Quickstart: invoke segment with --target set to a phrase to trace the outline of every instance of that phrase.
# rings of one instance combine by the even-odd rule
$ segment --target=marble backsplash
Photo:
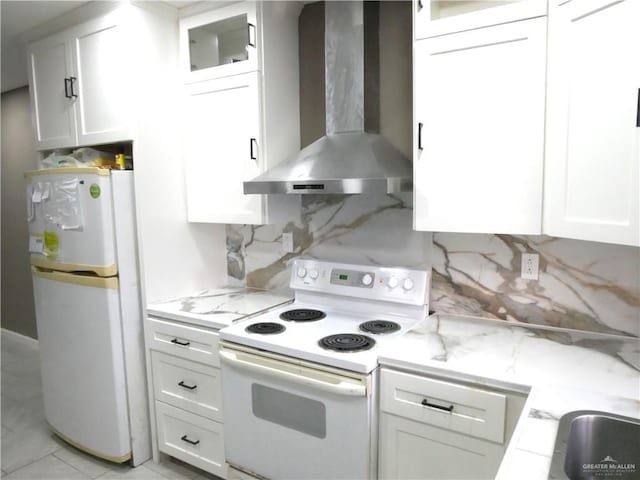
[[[412,230],[412,195],[368,195],[303,196],[300,221],[271,225],[227,225],[227,263],[229,284],[259,288],[282,288],[288,285],[291,261],[299,256],[350,263],[432,268],[432,286],[430,296],[430,308],[438,312],[606,333],[640,336],[640,252],[638,248],[540,236],[416,232]],[[520,279],[521,256],[523,252],[540,254],[539,280]],[[283,232],[292,232],[294,240],[294,253],[283,253],[281,240]]]
[[[300,221],[269,225],[227,225],[227,266],[230,285],[244,285],[256,288],[279,288],[288,286],[291,260],[299,256],[347,263],[403,266],[423,269],[430,267],[431,234],[412,231],[412,201],[411,194],[388,195],[376,194],[358,195],[303,195]],[[282,232],[293,233],[294,252],[284,253],[282,247]]]
[[[640,336],[640,248],[541,236],[487,235],[481,234],[437,233],[433,235],[432,266],[432,285],[430,299],[430,307],[440,312],[605,333]],[[522,252],[539,254],[539,280],[526,280],[520,278]]]

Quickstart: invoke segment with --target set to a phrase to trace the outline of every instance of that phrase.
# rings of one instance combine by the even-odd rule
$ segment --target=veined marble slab
[[[433,237],[431,309],[454,315],[465,315],[596,332],[640,336],[640,248],[541,236],[531,236],[437,233]],[[525,280],[520,277],[522,253],[538,253],[540,267],[538,280]]]
[[[338,262],[368,265],[399,266],[413,268],[430,268],[431,233],[412,231],[412,194],[399,194],[371,193],[359,195],[303,195],[301,217],[299,221],[270,225],[227,225],[227,265],[229,282],[256,288],[281,288],[289,284],[291,260],[300,256]],[[285,253],[282,249],[282,236],[283,232],[292,233],[294,242],[294,252]]]
[[[559,420],[567,412],[586,409],[607,411],[640,419],[640,343],[637,338],[531,326],[496,320],[435,315],[417,325],[378,357],[381,364],[425,374],[437,375],[496,387],[530,389],[529,396],[497,476],[499,480],[523,479],[542,480],[547,478]]]
[[[206,290],[193,295],[147,305],[147,313],[150,315],[218,329],[229,325],[237,320],[260,313],[271,308],[290,302],[293,298],[292,292],[284,290],[275,292],[242,287],[226,287],[216,289]]]

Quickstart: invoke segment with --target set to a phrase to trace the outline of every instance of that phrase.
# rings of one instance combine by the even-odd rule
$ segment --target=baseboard
[[[11,338],[16,341],[33,348],[38,348],[39,344],[38,340],[21,334],[11,330],[4,328],[0,329],[2,336],[6,336]]]

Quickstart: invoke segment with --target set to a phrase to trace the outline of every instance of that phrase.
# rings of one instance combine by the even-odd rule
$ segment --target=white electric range
[[[293,266],[290,285],[295,291],[294,302],[222,329],[220,346],[225,424],[225,448],[227,461],[232,467],[255,476],[270,478],[376,478],[377,453],[376,425],[377,353],[427,316],[430,272],[422,270],[341,264],[308,259],[296,259]]]

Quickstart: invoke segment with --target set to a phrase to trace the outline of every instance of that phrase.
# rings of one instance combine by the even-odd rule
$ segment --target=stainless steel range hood
[[[326,135],[306,147],[298,153],[250,181],[244,182],[244,194],[355,194],[378,191],[390,193],[412,190],[412,166],[410,161],[383,137],[376,133],[379,129],[378,2],[328,1],[325,5],[325,85]]]

